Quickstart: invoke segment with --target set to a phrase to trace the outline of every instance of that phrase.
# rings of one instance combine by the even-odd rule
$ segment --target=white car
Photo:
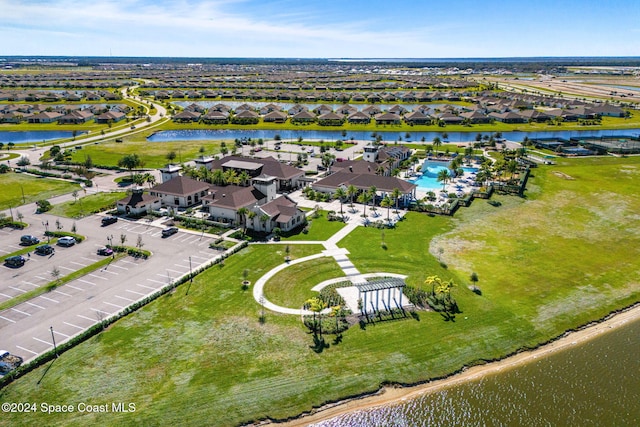
[[[57,244],[57,245],[61,246],[68,247],[75,245],[76,241],[75,238],[69,236],[65,236],[58,239]]]

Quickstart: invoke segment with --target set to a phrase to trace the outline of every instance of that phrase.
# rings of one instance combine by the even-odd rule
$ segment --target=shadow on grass
[[[37,383],[38,385],[41,383],[48,372],[57,359],[58,358],[54,358],[49,365],[48,365],[40,379],[39,379]]]
[[[326,349],[330,347],[330,344],[326,343],[324,339],[324,337],[321,337],[314,333],[313,337],[314,345],[309,347],[313,349],[313,351],[319,354],[323,352],[325,348]]]

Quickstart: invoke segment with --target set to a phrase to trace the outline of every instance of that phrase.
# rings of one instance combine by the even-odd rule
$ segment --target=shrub
[[[51,210],[52,206],[50,202],[46,200],[38,200],[36,203],[37,207],[38,205],[37,212],[38,213],[42,213]]]

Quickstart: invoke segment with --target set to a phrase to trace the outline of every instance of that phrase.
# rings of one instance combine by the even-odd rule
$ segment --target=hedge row
[[[77,241],[75,242],[81,243],[85,238],[84,236],[74,233],[62,231],[46,231],[44,236],[59,237],[72,237]]]
[[[96,335],[118,320],[131,313],[136,311],[151,302],[174,289],[214,265],[223,263],[226,258],[236,253],[247,246],[248,242],[242,242],[215,258],[211,261],[193,271],[182,276],[160,289],[154,292],[143,299],[134,303],[109,317],[101,321],[56,347],[58,355],[70,349]],[[10,372],[0,379],[0,389],[9,384],[14,380],[32,371],[57,357],[55,350],[51,350]]]

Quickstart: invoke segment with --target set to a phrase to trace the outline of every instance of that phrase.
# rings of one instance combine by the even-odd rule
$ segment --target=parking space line
[[[107,270],[106,268],[100,271],[104,272],[114,275],[118,275],[120,274],[109,270]]]
[[[123,263],[137,265],[136,263],[126,260],[122,260],[119,262]]]
[[[23,280],[23,284],[24,283],[31,286],[35,287],[39,287],[39,285],[31,283],[32,282],[28,282]]]
[[[161,277],[166,278],[167,276],[167,274],[157,273],[156,274],[156,275]],[[152,279],[147,279],[150,280]]]
[[[39,279],[42,280],[47,281],[49,280],[40,276],[34,276],[34,277]]]
[[[107,278],[100,276],[90,273],[91,274],[87,274],[90,276],[101,279],[102,280],[108,280]]]
[[[10,288],[14,290],[22,293],[26,293],[28,291],[24,290],[20,289],[21,288],[16,288],[12,286],[7,286]]]
[[[90,264],[84,264],[73,261],[70,261],[71,265],[72,264],[78,265],[82,267],[85,267]]]
[[[9,299],[14,298],[11,296],[7,295],[3,293],[0,293],[0,296],[3,296]]]
[[[58,290],[55,290],[53,291],[64,296],[71,297],[73,296],[69,294],[67,294]]]
[[[39,298],[42,298],[55,303],[59,303],[59,301],[53,299],[40,295]]]
[[[144,296],[145,294],[138,292],[127,289],[127,290],[124,291],[127,292],[135,294],[140,296]]]
[[[111,313],[96,309],[92,308],[89,308],[92,310],[96,312],[102,313],[106,315],[110,315]]]
[[[36,304],[32,303],[28,301],[25,302],[25,303],[31,306],[37,307],[37,308],[41,309],[45,309],[45,307],[40,306]]]
[[[135,285],[141,287],[151,290],[156,290],[156,288],[151,287],[139,284],[137,284]]]
[[[173,265],[181,268],[187,269],[189,268],[188,266],[184,266],[179,264],[175,264]]]
[[[62,322],[65,324],[69,326],[71,326],[81,330],[84,330],[85,328],[78,326],[77,325],[66,322]]]
[[[36,337],[32,337],[33,339],[48,345],[49,346],[51,346],[51,343],[43,340]]]
[[[91,262],[92,263],[94,263],[98,261],[97,259],[91,259],[84,257],[82,257],[80,258]],[[102,247],[101,245],[97,245],[95,246]]]
[[[66,286],[70,288],[75,289],[80,291],[84,291],[84,289],[76,287],[72,285],[67,284]]]
[[[76,316],[90,321],[93,322],[97,321],[96,320],[79,314],[76,315]]]
[[[119,306],[115,304],[104,301],[104,305],[105,304],[118,308],[119,309],[125,308],[120,306]]]
[[[19,313],[22,314],[29,316],[31,316],[31,314],[17,309],[15,308],[11,308],[11,310]]]
[[[113,264],[115,265],[111,265],[111,267],[116,268],[122,269],[124,270],[128,270],[128,268],[117,265]]]
[[[153,279],[147,279],[145,280],[150,281],[155,283],[162,284],[162,285],[166,284],[166,283],[162,281],[158,281]]]
[[[83,279],[78,279],[79,283],[80,282],[86,283],[92,286],[96,286],[97,285],[93,283],[85,280]]]
[[[113,296],[115,297],[129,302],[134,302],[136,301],[128,298],[127,298],[117,295]]]
[[[52,331],[56,334],[58,334],[66,338],[69,338],[69,335],[64,334],[58,331]]]
[[[0,316],[0,318],[1,318],[12,323],[16,323],[17,322],[13,320],[5,317],[4,316]]]
[[[16,345],[16,347],[24,351],[26,351],[35,355],[38,355],[38,353],[25,348],[18,345]]]
[[[181,274],[184,272],[180,270],[175,270],[167,268],[166,270],[172,272],[179,273],[177,274]]]

